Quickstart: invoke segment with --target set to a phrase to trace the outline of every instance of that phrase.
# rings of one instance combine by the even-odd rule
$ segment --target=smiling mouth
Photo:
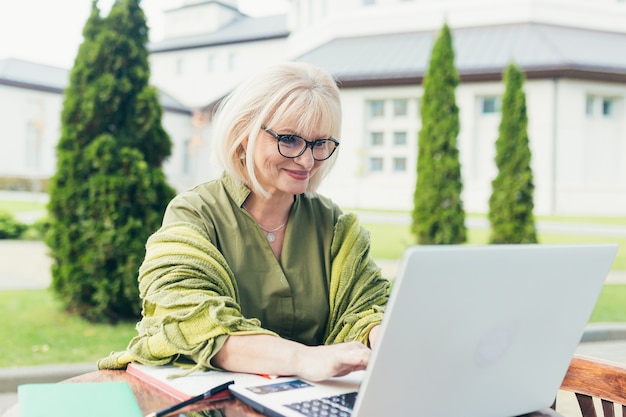
[[[307,171],[300,171],[286,170],[287,173],[293,178],[301,180],[305,180],[309,178],[309,172]]]

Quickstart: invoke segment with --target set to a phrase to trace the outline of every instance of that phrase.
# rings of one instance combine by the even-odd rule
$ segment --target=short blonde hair
[[[263,125],[270,128],[280,122],[289,121],[300,135],[310,137],[317,132],[325,132],[337,139],[340,135],[342,113],[341,109],[340,94],[336,79],[328,72],[310,64],[298,62],[290,62],[267,67],[242,83],[220,103],[216,113],[214,131],[216,156],[227,172],[263,195],[268,196],[256,177],[253,162],[253,155],[257,138]],[[335,152],[310,179],[306,193],[313,195],[323,179],[334,165],[338,152]],[[241,144],[248,138],[247,153]]]

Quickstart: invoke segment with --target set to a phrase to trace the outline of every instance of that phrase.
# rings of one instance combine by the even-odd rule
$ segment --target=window
[[[373,157],[369,159],[369,171],[372,172],[379,172],[383,171],[383,158],[381,157]]]
[[[401,132],[394,132],[393,137],[393,144],[396,146],[405,146],[407,143],[407,132],[403,131],[399,131]]]
[[[501,103],[498,97],[492,96],[487,97],[482,97],[482,105],[481,110],[482,114],[494,114],[499,112]]]
[[[592,116],[594,112],[594,101],[595,101],[593,96],[587,96],[586,99],[586,115],[588,116]]]
[[[585,111],[586,115],[590,117],[594,116],[600,112],[599,114],[604,117],[609,118],[615,116],[616,99],[611,97],[606,97],[590,95],[586,95]]]
[[[604,98],[602,101],[602,112],[603,116],[608,117],[613,116],[614,100],[609,98]]]
[[[181,157],[182,155],[182,172],[185,174],[189,174],[191,171],[191,143],[192,143],[191,139],[188,139],[184,141],[183,151]]]
[[[176,66],[175,70],[177,75],[182,75],[184,72],[184,61],[182,58],[178,58],[176,61]]]
[[[393,160],[393,171],[396,172],[406,172],[407,168],[407,159],[404,157],[394,157]]]
[[[384,137],[383,132],[371,132],[370,135],[370,145],[373,146],[383,146],[384,142]]]
[[[41,123],[36,121],[27,122],[26,131],[26,139],[25,143],[26,147],[26,153],[25,151],[26,158],[25,162],[27,167],[32,168],[37,168],[40,166],[41,152]]]
[[[229,56],[228,61],[228,65],[229,71],[234,71],[238,69],[240,65],[240,58],[238,54],[236,53],[231,53]]]
[[[408,112],[408,100],[406,99],[396,99],[394,100],[393,101],[393,113],[394,117],[398,117],[407,116]]]
[[[215,56],[213,55],[209,55],[207,61],[207,69],[209,73],[211,73],[216,72],[217,66],[217,60]]]
[[[380,118],[384,117],[384,101],[382,100],[372,100],[374,101],[369,101],[369,114],[370,118]]]
[[[326,17],[328,14],[328,1],[330,0],[322,0],[320,6],[320,16],[322,17]]]

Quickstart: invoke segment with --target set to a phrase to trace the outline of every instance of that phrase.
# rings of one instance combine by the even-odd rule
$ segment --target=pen
[[[232,380],[218,386],[214,387],[203,393],[188,399],[184,401],[167,408],[160,411],[147,414],[145,417],[162,417],[170,413],[186,406],[210,397],[227,389],[234,382]]]

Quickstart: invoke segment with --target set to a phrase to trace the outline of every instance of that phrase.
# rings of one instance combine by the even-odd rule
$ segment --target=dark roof
[[[62,92],[68,82],[69,77],[67,69],[41,64],[13,58],[0,59],[0,84],[51,92]]]
[[[19,88],[63,94],[63,93],[69,82],[69,70],[63,68],[12,58],[0,59],[0,85],[7,85]],[[159,90],[159,94],[160,102],[163,108],[169,111],[191,114],[190,109],[179,102],[171,96],[163,91]]]
[[[243,16],[235,20],[218,31],[204,34],[168,39],[148,44],[151,53],[156,53],[221,45],[275,39],[279,39],[288,37],[289,33],[285,14],[271,16],[255,17]]]
[[[626,33],[617,33],[533,23],[467,28],[452,30],[455,53],[455,64],[463,81],[499,80],[505,67],[512,62],[522,68],[528,78],[545,78],[562,77],[619,81],[626,83]],[[343,86],[391,85],[421,82],[427,68],[436,32],[432,31],[336,39],[304,54],[297,59],[321,66],[333,73],[341,82]]]
[[[167,110],[182,113],[190,114],[192,113],[189,107],[186,106],[164,91],[160,89],[158,89],[159,96],[159,100],[162,107]]]

